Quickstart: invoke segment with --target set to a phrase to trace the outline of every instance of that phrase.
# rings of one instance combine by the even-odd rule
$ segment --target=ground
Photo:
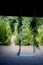
[[[16,46],[13,40],[13,36],[12,35],[11,44],[12,45],[6,46],[0,46],[0,65],[43,65],[43,46],[40,46],[40,50],[36,49],[35,56],[17,56],[17,51],[18,53],[19,46]],[[21,54],[25,54],[26,52],[26,54],[33,53],[33,46],[22,46],[21,49]]]

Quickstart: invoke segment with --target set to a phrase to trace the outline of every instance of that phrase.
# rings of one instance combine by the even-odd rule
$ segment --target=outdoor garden
[[[17,38],[14,40],[15,44],[16,45],[20,45],[20,35],[19,37],[20,27],[21,26],[20,21],[22,24],[22,45],[27,46],[31,45],[36,45],[34,46],[39,47],[41,45],[42,47],[43,43],[43,17],[26,17],[20,16],[22,17],[16,16],[0,16],[0,45],[9,45],[10,44],[11,36],[13,35]],[[34,41],[34,44],[33,43]]]

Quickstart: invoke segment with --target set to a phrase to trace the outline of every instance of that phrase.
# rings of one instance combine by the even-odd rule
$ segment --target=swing
[[[35,50],[35,46],[33,46],[34,51],[32,52],[34,53],[28,54],[23,54],[19,53],[21,52],[22,40],[22,35],[20,33],[21,40],[20,47],[19,45],[19,50],[17,54],[19,56],[35,56],[35,52],[34,54]]]
[[[27,54],[23,54],[19,53],[21,52],[22,40],[22,28],[21,28],[22,24],[20,20],[19,24],[21,24],[20,28],[19,26],[20,30],[19,28],[19,35],[21,43],[20,41],[20,43],[19,50],[17,54],[19,56],[35,56],[35,53]],[[35,52],[35,46],[33,46],[33,50],[34,48],[33,52]]]

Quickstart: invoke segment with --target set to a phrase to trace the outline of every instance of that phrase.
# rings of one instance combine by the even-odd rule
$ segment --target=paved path
[[[35,57],[31,56],[30,57],[28,56],[17,56],[16,52],[17,54],[19,47],[20,46],[16,46],[13,41],[13,39],[11,41],[11,45],[9,46],[0,46],[0,65],[43,65],[43,46],[40,46],[40,52],[37,48],[35,54],[36,54]],[[25,53],[28,54],[33,52],[33,47],[31,46],[22,46],[21,49],[21,54]],[[13,38],[13,36],[11,37]]]

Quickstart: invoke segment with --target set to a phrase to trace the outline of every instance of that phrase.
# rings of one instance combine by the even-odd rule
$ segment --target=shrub
[[[31,31],[27,28],[25,29],[24,29],[22,38],[23,44],[24,45],[32,45],[32,36]]]
[[[14,41],[16,45],[20,45],[20,42],[18,30],[18,25],[16,23],[15,25],[14,29],[15,27],[14,33],[16,37],[15,41]]]
[[[37,40],[39,45],[43,45],[43,27],[42,27],[38,29],[38,34],[36,38],[36,40]]]
[[[2,42],[2,45],[8,45],[10,41],[11,37],[11,32],[9,23],[6,21],[2,21],[4,20],[0,21],[0,42]]]

